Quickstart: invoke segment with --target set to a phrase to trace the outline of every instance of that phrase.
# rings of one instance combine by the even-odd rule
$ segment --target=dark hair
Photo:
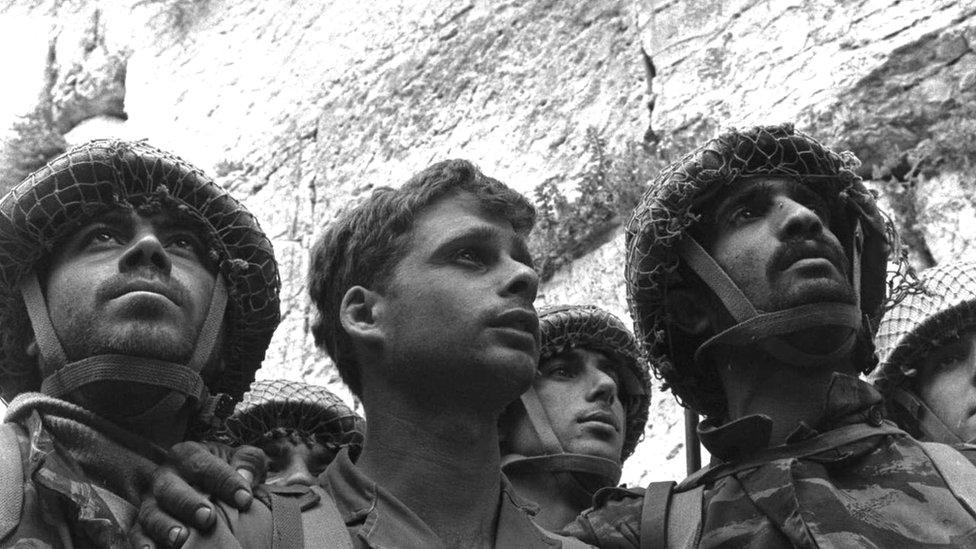
[[[328,227],[312,248],[308,280],[310,296],[317,310],[312,332],[317,346],[324,349],[335,362],[342,379],[355,395],[361,396],[361,383],[358,363],[353,353],[352,342],[339,321],[339,307],[346,292],[352,287],[358,285],[383,291],[395,267],[406,254],[414,221],[423,210],[443,198],[458,193],[471,193],[486,213],[503,216],[518,234],[526,235],[535,223],[535,210],[525,197],[498,181],[483,174],[469,161],[457,159],[439,162],[416,174],[400,188],[379,187],[365,200],[341,215]]]

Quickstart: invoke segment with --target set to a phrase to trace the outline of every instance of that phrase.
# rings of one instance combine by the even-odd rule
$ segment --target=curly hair
[[[437,163],[416,174],[400,188],[379,187],[363,201],[337,218],[324,232],[312,248],[308,282],[310,296],[318,311],[311,330],[317,346],[324,349],[335,362],[342,379],[355,395],[361,396],[361,379],[351,340],[339,321],[339,308],[346,291],[357,285],[383,291],[397,265],[409,249],[411,231],[415,220],[425,209],[441,199],[460,193],[469,193],[476,198],[484,212],[504,217],[518,234],[525,236],[535,224],[535,209],[526,198],[499,181],[485,175],[467,160],[455,159]]]

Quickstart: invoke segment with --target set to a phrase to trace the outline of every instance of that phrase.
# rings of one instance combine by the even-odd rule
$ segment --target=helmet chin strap
[[[581,491],[588,497],[600,488],[607,486],[616,486],[621,476],[621,465],[617,462],[603,457],[565,452],[552,428],[550,420],[533,386],[522,395],[521,400],[531,424],[542,444],[545,454],[540,456],[525,456],[513,454],[502,457],[501,467],[504,473],[533,473],[546,472],[554,474],[560,481],[572,489]]]
[[[890,392],[889,398],[903,408],[917,423],[921,432],[921,436],[926,440],[948,444],[965,443],[975,443],[976,439],[965,441],[954,432],[920,399],[915,395],[899,387],[897,387]]]
[[[143,357],[117,354],[96,355],[75,361],[69,361],[51,321],[45,299],[36,276],[31,275],[22,284],[20,289],[32,327],[39,352],[39,364],[43,378],[40,391],[49,396],[59,398],[93,383],[105,381],[119,381],[143,384],[169,389],[170,393],[145,411],[124,419],[135,424],[174,413],[184,408],[187,404],[207,422],[211,421],[216,407],[224,400],[222,395],[211,395],[199,373],[213,356],[222,324],[227,301],[227,291],[221,276],[216,277],[206,318],[196,342],[193,354],[187,364],[182,364]]]
[[[688,235],[679,242],[678,252],[687,265],[708,285],[734,319],[735,324],[705,341],[697,350],[694,357],[696,364],[702,364],[711,348],[721,345],[740,347],[757,346],[778,360],[798,366],[814,366],[833,363],[846,357],[854,347],[864,319],[860,306],[862,232],[859,220],[855,226],[852,245],[851,276],[855,303],[827,302],[810,304],[768,313],[760,313],[719,265],[696,240]],[[823,327],[835,327],[849,330],[849,334],[838,346],[823,353],[808,353],[797,348],[782,337],[809,329]]]

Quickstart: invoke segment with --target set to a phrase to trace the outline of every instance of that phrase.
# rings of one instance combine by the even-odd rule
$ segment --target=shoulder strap
[[[700,486],[683,492],[674,492],[675,481],[652,482],[645,491],[640,528],[640,549],[657,549],[662,548],[675,549],[695,547],[700,529],[702,514],[702,501],[704,488]]]
[[[666,548],[669,505],[675,482],[671,481],[649,483],[645,491],[641,515],[640,530],[640,549]]]
[[[274,533],[272,539],[272,549],[294,549],[327,547],[331,549],[353,549],[352,540],[334,500],[330,494],[318,486],[310,486],[306,491],[304,486],[300,491],[288,490],[289,487],[278,487],[268,490],[271,501],[271,510]],[[313,492],[314,497],[306,499],[307,508],[301,502],[303,498],[296,496],[301,492]]]
[[[976,516],[976,467],[964,456],[957,450],[951,446],[944,444],[928,442],[920,442],[921,446],[945,481],[948,488],[972,515]]]
[[[702,518],[703,495],[704,487],[700,486],[687,491],[674,493],[671,498],[671,504],[668,514],[668,543],[666,547],[676,549],[697,547]]]
[[[338,549],[352,549],[353,545],[351,537],[333,497],[319,486],[311,486],[312,490],[320,496],[319,503],[303,513],[302,519],[306,547],[326,547]]]
[[[270,494],[272,525],[272,549],[300,549],[305,546],[301,511],[297,498],[280,495],[272,492]]]
[[[2,423],[0,427],[0,539],[4,539],[8,535],[16,528],[20,521],[23,504],[24,488],[23,460],[17,433],[17,427],[12,423]]]

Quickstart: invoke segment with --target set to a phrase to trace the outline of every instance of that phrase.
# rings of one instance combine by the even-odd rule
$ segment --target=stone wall
[[[284,319],[260,377],[300,378],[327,384],[348,396],[309,338],[309,307],[302,291],[307,249],[318,231],[348,202],[377,185],[397,185],[428,163],[447,157],[470,157],[489,173],[528,193],[544,182],[574,200],[575,177],[587,168],[587,131],[600,135],[614,152],[635,144],[667,157],[726,126],[795,120],[799,127],[862,156],[865,172],[894,208],[919,266],[972,254],[973,199],[968,146],[975,69],[973,1],[923,0],[710,0],[470,1],[275,2],[210,0],[0,1],[0,45],[18,53],[0,60],[9,99],[0,109],[2,184],[8,184],[60,146],[102,136],[141,138],[182,155],[211,173],[255,212],[273,238],[284,276]],[[626,316],[621,276],[622,244],[617,217],[606,227],[605,244],[559,270],[541,289],[541,302],[595,302]],[[671,397],[656,393],[646,439],[626,467],[625,480],[633,482],[681,476],[683,470],[681,417]]]

